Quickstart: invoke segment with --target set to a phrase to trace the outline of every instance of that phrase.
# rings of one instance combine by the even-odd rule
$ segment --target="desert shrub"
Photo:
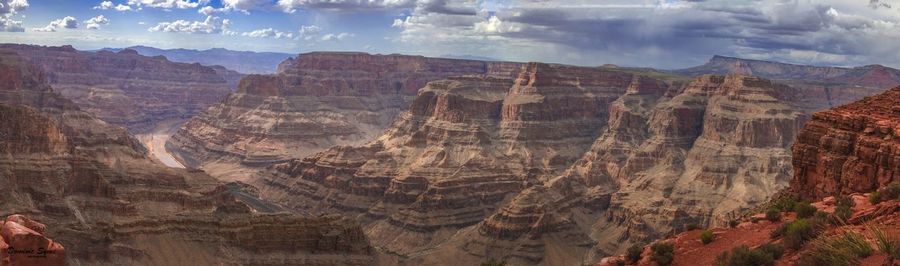
[[[784,233],[784,243],[786,247],[792,249],[797,250],[807,241],[814,238],[816,235],[816,231],[812,223],[811,223],[806,219],[798,219],[788,225],[787,226]]]
[[[782,224],[770,233],[770,237],[774,239],[779,237],[784,236],[790,223],[786,223]]]
[[[626,259],[631,263],[636,263],[641,259],[641,255],[643,251],[643,247],[637,244],[634,244],[627,249],[626,254]]]
[[[616,260],[614,263],[614,265],[619,266],[625,266],[626,264],[627,263],[623,260]]]
[[[651,252],[652,250],[651,259],[659,265],[663,266],[670,265],[674,259],[674,245],[669,243],[658,242],[651,245]]]
[[[480,266],[505,266],[507,265],[506,261],[499,261],[495,259],[491,259],[489,260],[481,263]]]
[[[796,203],[794,210],[797,214],[798,219],[799,218],[808,218],[814,216],[815,214],[818,210],[809,203],[807,202],[801,202],[797,204]]]
[[[900,259],[900,239],[892,238],[881,228],[873,227],[869,230],[873,232],[873,235],[877,249],[883,253],[887,254],[889,258],[894,259]]]
[[[685,225],[685,230],[688,231],[695,230],[700,228],[698,224],[696,223],[689,223]]]
[[[859,265],[859,258],[869,257],[873,251],[871,247],[862,234],[855,232],[848,232],[840,236],[816,239],[810,244],[813,248],[801,255],[800,265]]]
[[[790,211],[794,210],[796,203],[797,205],[797,200],[793,198],[789,197],[784,198],[780,199],[774,203],[771,207],[779,211]]]
[[[766,219],[770,221],[775,222],[779,221],[781,218],[781,212],[778,210],[774,208],[770,208],[765,214]]]
[[[740,221],[736,220],[730,220],[728,224],[730,228],[735,228],[738,224],[739,226]]]
[[[778,259],[783,255],[784,251],[784,247],[780,244],[767,243],[757,248],[757,250],[761,250],[760,251],[765,253],[771,255],[773,259]]]
[[[700,239],[701,241],[704,245],[709,243],[713,241],[714,237],[714,235],[712,231],[708,230],[704,230],[700,235]]]
[[[731,250],[731,252],[724,252],[716,257],[715,265],[720,266],[757,266],[764,265],[769,266],[774,265],[774,257],[770,254],[758,249],[756,250],[751,250],[746,246],[742,245]]]
[[[883,201],[892,200],[900,200],[900,182],[894,182],[881,189],[870,194],[869,201],[873,204],[877,204]]]

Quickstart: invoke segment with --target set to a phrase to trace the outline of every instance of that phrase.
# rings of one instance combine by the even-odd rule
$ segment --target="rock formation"
[[[793,156],[794,178],[791,182],[792,192],[804,198],[819,198],[827,196],[872,191],[893,182],[900,182],[900,86],[884,93],[832,109],[815,113],[800,134],[793,148]]]
[[[472,74],[490,74],[511,77],[520,64],[429,58],[418,56],[384,55],[372,55],[361,53],[309,53],[282,62],[276,75],[249,75],[241,81],[238,91],[228,96],[225,100],[187,122],[168,142],[167,147],[187,166],[203,169],[220,178],[244,180],[248,174],[233,168],[264,166],[294,158],[302,158],[335,145],[359,145],[372,140],[383,132],[403,109],[409,105],[419,89],[427,82],[452,76]]]
[[[139,55],[133,50],[123,50],[117,53],[102,51],[94,53],[77,51],[70,46],[54,47],[8,44],[3,44],[2,48],[12,50],[42,68],[47,75],[47,80],[60,94],[76,103],[84,110],[109,123],[123,126],[136,133],[151,129],[159,121],[171,119],[186,119],[200,112],[210,105],[218,102],[230,92],[229,82],[234,83],[240,78],[239,74],[220,67],[211,68],[196,64],[176,63],[168,61],[165,57],[147,57]]]
[[[256,190],[239,183],[222,184],[203,172],[168,168],[152,162],[141,145],[125,130],[98,120],[57,94],[47,85],[42,71],[12,51],[0,49],[0,154],[0,215],[23,214],[46,225],[46,229],[26,220],[12,221],[37,233],[51,236],[64,245],[69,264],[81,265],[138,264],[144,265],[281,264],[328,264],[369,265],[375,263],[375,255],[357,222],[338,216],[306,217],[284,211],[280,206],[259,199]],[[25,229],[15,227],[16,235],[28,235],[29,239],[42,240]],[[11,240],[3,233],[4,242],[17,244]],[[9,218],[4,226],[13,225]]]
[[[863,97],[879,93],[886,89],[900,85],[900,70],[878,65],[873,65],[850,68],[797,65],[766,61],[719,56],[715,56],[705,64],[697,67],[678,70],[674,70],[675,73],[690,75],[717,74],[729,74],[752,75],[774,80],[799,89],[797,98],[799,106],[809,111],[816,111],[830,108],[855,101]]]

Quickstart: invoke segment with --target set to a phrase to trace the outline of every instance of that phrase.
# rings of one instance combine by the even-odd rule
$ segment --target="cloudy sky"
[[[28,43],[50,45],[70,44],[80,49],[142,45],[164,48],[205,49],[219,47],[238,50],[271,51],[294,53],[319,50],[364,51],[374,53],[474,56],[519,61],[538,61],[588,65],[612,64],[664,68],[677,68],[701,64],[714,54],[806,64],[847,66],[877,64],[900,68],[900,0],[734,0],[730,1],[624,0],[149,0],[0,0],[0,42]]]

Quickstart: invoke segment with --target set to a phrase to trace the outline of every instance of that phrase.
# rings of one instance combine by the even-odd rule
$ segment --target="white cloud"
[[[97,6],[95,6],[91,9],[107,10],[111,8],[113,8],[114,4],[110,1],[103,1]]]
[[[418,0],[278,0],[277,4],[279,8],[286,12],[292,13],[299,9],[323,9],[347,11],[372,10],[411,7],[415,5]],[[422,2],[429,2],[444,1],[446,0],[426,0]]]
[[[194,21],[178,20],[170,22],[161,22],[147,30],[151,32],[177,32],[203,34],[219,34],[232,35],[237,34],[227,29],[230,25],[230,20],[212,16],[208,16],[204,21]]]
[[[35,31],[48,32],[54,32],[58,29],[62,28],[71,29],[76,29],[78,25],[78,21],[74,17],[66,16],[66,17],[52,21],[46,26],[41,28],[34,28]]]
[[[322,36],[319,40],[322,41],[338,41],[343,40],[350,37],[353,37],[354,35],[350,33],[340,33],[338,34],[327,34]]]
[[[29,7],[27,0],[0,0],[0,31],[9,32],[23,32],[22,21],[13,18],[17,13],[26,9]]]
[[[261,29],[250,32],[245,32],[241,34],[243,36],[257,38],[271,38],[280,39],[285,38],[289,39],[293,38],[293,34],[280,31],[270,28]]]
[[[504,24],[499,18],[495,16],[491,16],[487,21],[478,22],[474,24],[474,31],[480,33],[489,34],[493,34],[519,31],[520,29],[514,26],[508,24],[504,25]]]
[[[84,26],[88,29],[99,29],[101,25],[108,25],[109,23],[109,19],[105,18],[103,15],[99,15],[83,22],[87,26]]]
[[[196,8],[199,6],[208,4],[211,0],[198,0],[194,1],[190,0],[128,0],[128,5],[140,8],[144,6],[155,8],[162,8],[169,9],[173,8],[180,9],[185,9]]]
[[[299,37],[301,37],[306,40],[311,40],[321,32],[321,28],[317,26],[313,25],[307,26],[302,24],[299,30]]]
[[[270,9],[272,6],[272,0],[222,0],[223,9],[230,10],[234,10],[239,11],[245,13],[249,13],[250,10],[261,10]]]
[[[131,11],[133,10],[131,6],[123,5],[124,4],[119,4],[114,7],[114,9],[117,11],[123,12],[126,11]]]

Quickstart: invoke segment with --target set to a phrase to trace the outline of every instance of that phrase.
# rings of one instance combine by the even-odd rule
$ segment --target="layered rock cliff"
[[[0,150],[0,215],[23,214],[46,225],[46,233],[64,246],[68,264],[83,265],[137,264],[143,265],[284,264],[334,264],[367,265],[375,263],[374,253],[358,222],[338,216],[306,217],[284,211],[280,206],[259,199],[256,190],[238,183],[222,184],[203,172],[169,168],[152,162],[141,145],[123,129],[98,120],[57,94],[46,84],[41,70],[13,52],[0,49]]]
[[[787,84],[797,89],[797,105],[809,111],[816,111],[830,108],[855,101],[863,97],[879,93],[886,89],[900,85],[900,70],[878,65],[873,65],[849,68],[837,67],[797,65],[776,62],[719,56],[714,56],[705,65],[673,71],[677,73],[687,75],[720,74],[730,74],[751,75],[776,80],[781,83]]]
[[[528,187],[542,183],[549,177],[560,174],[587,150],[606,124],[610,104],[631,87],[637,90],[661,90],[666,86],[661,82],[627,73],[600,69],[530,63],[524,66],[515,80],[486,76],[461,77],[431,82],[421,90],[407,112],[403,113],[385,134],[373,142],[359,147],[338,146],[302,160],[297,159],[279,165],[259,183],[264,197],[294,208],[312,212],[335,211],[358,214],[369,222],[368,233],[375,244],[402,254],[411,254],[438,245],[457,230],[478,223],[496,210],[502,202]]]
[[[816,113],[812,117],[798,137],[797,143],[793,147],[793,156],[794,178],[791,182],[791,191],[795,194],[807,199],[858,192],[869,192],[893,182],[900,182],[900,86],[881,94],[832,109]]]
[[[176,63],[169,61],[164,57],[147,57],[139,55],[133,50],[123,50],[117,53],[102,51],[94,53],[77,51],[70,46],[54,47],[8,44],[2,44],[2,48],[12,50],[42,68],[46,74],[48,82],[62,95],[78,104],[82,109],[107,122],[125,127],[133,132],[138,133],[151,129],[160,121],[172,119],[186,119],[200,112],[208,106],[218,102],[231,91],[229,86],[235,84],[241,74],[219,67],[208,67],[197,64]]]
[[[11,215],[6,217],[0,225],[0,251],[0,264],[14,266],[37,265],[45,265],[49,266],[60,265],[66,265],[66,250],[62,245],[44,236],[46,227],[45,225],[21,215]]]
[[[512,76],[520,64],[430,58],[415,56],[389,55],[373,55],[361,53],[309,53],[282,62],[276,75],[249,75],[241,81],[237,92],[228,96],[225,100],[187,122],[166,144],[185,165],[203,169],[223,179],[246,179],[246,173],[234,168],[264,166],[310,155],[335,145],[359,145],[372,140],[384,132],[397,115],[409,105],[419,89],[427,82],[457,75],[484,74]]]

